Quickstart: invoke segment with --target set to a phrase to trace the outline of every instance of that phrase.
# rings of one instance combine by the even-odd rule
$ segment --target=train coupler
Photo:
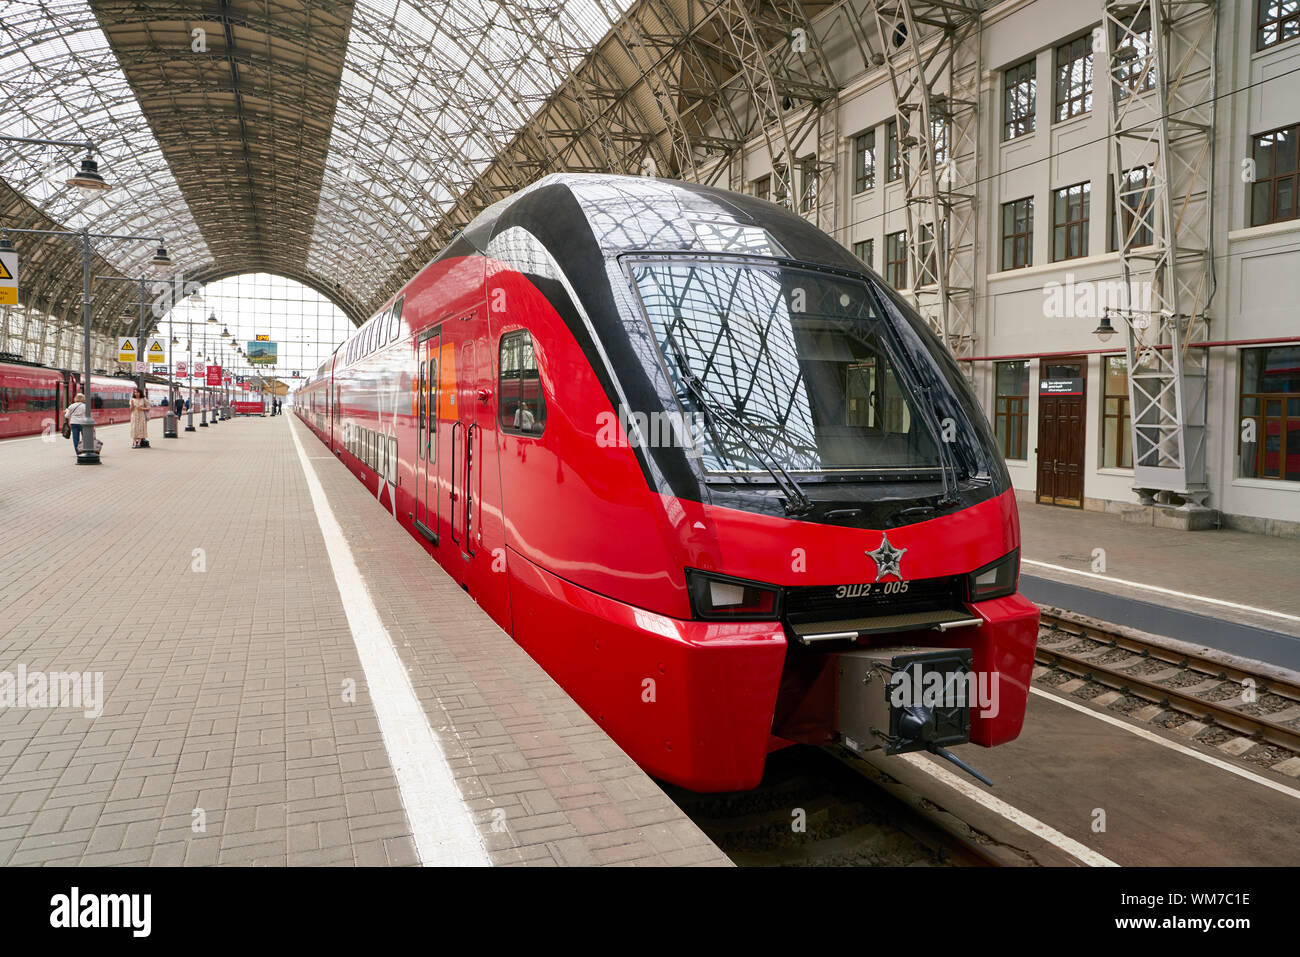
[[[979,699],[986,687],[980,684],[971,668],[971,649],[899,646],[859,649],[837,655],[836,729],[844,746],[857,753],[880,749],[888,756],[925,749],[946,759],[991,787],[992,782],[946,749],[969,740],[971,706],[988,706]]]

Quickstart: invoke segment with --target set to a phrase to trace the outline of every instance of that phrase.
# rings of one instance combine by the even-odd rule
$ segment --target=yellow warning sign
[[[149,344],[147,350],[148,360],[152,363],[166,363],[166,353],[165,348],[159,339],[154,338],[149,340]]]
[[[128,363],[133,363],[137,361],[137,352],[134,339],[131,337],[120,337],[118,345],[119,362]]]
[[[7,305],[18,305],[18,254],[12,251],[0,252],[0,304]]]

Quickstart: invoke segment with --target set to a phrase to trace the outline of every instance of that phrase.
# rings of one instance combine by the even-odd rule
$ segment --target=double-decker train
[[[1037,608],[1017,592],[1020,538],[1014,492],[982,411],[950,355],[908,304],[833,239],[782,207],[724,190],[647,178],[554,174],[483,212],[320,366],[295,396],[294,411],[461,586],[649,773],[700,792],[755,787],[769,751],[795,743],[941,752],[965,739],[989,747],[1016,738],[1023,722],[1038,622]]]
[[[60,431],[63,425],[64,411],[80,389],[81,375],[74,372],[11,359],[0,363],[0,439]],[[138,382],[133,377],[92,374],[89,402],[92,417],[98,426],[130,421],[129,401]],[[150,403],[149,418],[158,418],[166,415],[169,389],[165,381],[155,378],[146,381],[146,393]],[[194,410],[214,406],[216,399],[216,390],[196,389]],[[178,394],[189,399],[189,387],[181,387]]]

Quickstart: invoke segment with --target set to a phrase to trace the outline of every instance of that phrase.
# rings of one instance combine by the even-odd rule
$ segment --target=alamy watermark
[[[98,718],[103,714],[103,672],[46,672],[38,670],[28,670],[25,664],[19,664],[14,672],[0,670],[0,708],[40,709],[53,708],[72,708],[82,710],[85,718]]]
[[[708,417],[702,412],[687,414],[677,411],[632,412],[620,405],[619,412],[603,411],[597,415],[597,445],[602,448],[683,448],[688,457],[698,457],[700,453],[700,439],[708,428]]]
[[[980,718],[995,718],[1000,711],[999,695],[1000,681],[999,672],[971,671],[945,673],[935,670],[926,670],[919,664],[893,672],[889,680],[891,706],[898,708],[921,706],[930,708],[965,707],[978,708]]]
[[[1065,282],[1053,281],[1044,284],[1042,290],[1044,298],[1043,315],[1050,318],[1069,318],[1100,319],[1107,310],[1124,313],[1147,313],[1151,310],[1153,295],[1151,283],[1144,281],[1126,282],[1122,280],[1076,281],[1073,273],[1066,273]]]

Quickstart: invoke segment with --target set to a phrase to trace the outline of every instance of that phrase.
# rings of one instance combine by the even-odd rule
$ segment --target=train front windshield
[[[707,473],[765,476],[765,454],[788,472],[804,475],[933,473],[940,468],[936,418],[925,410],[899,361],[888,330],[864,282],[791,267],[709,259],[639,259],[631,263],[631,273],[686,420],[699,426],[691,429],[692,441]]]

